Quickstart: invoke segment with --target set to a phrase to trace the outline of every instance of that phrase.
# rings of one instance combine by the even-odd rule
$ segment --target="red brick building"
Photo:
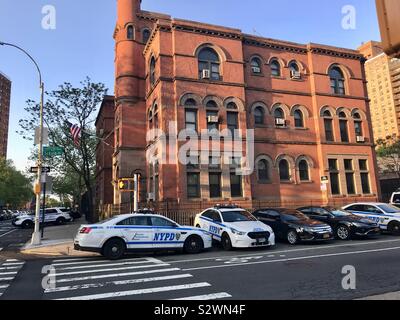
[[[357,51],[310,43],[306,45],[245,34],[236,29],[171,18],[167,15],[142,11],[139,0],[118,0],[118,17],[114,35],[115,41],[115,146],[113,158],[114,204],[129,202],[127,195],[119,193],[116,182],[118,178],[129,177],[137,170],[143,175],[140,184],[141,200],[152,199],[161,201],[171,199],[181,202],[193,202],[201,200],[272,201],[283,205],[292,202],[320,201],[326,203],[334,199],[346,202],[357,200],[376,200],[379,196],[376,178],[376,164],[363,65],[365,59]],[[166,162],[161,160],[161,154],[166,153],[168,159],[176,157],[185,140],[178,142],[178,147],[170,147],[171,141],[184,128],[196,130],[254,129],[254,172],[250,175],[237,175],[234,169],[248,154],[234,155],[236,166],[220,158],[199,165]],[[321,185],[321,177],[330,177],[326,191]],[[162,133],[145,138],[151,129],[159,129]],[[219,139],[210,149],[226,144],[225,139]],[[241,141],[245,144],[249,136],[246,132]],[[210,145],[207,138],[203,145]]]
[[[7,76],[0,72],[0,157],[7,157],[8,134],[9,122],[10,101],[11,89],[11,80]]]

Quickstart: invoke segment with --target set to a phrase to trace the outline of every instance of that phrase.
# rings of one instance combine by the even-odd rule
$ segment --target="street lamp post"
[[[0,41],[0,45],[13,47],[19,50],[29,57],[29,58],[34,64],[37,69],[39,76],[40,93],[41,93],[40,103],[39,120],[39,128],[40,132],[39,137],[38,157],[37,164],[38,169],[36,185],[35,189],[36,195],[35,225],[34,230],[31,241],[32,245],[37,245],[41,243],[40,222],[40,215],[41,185],[42,163],[43,134],[43,119],[44,97],[44,84],[42,80],[42,75],[39,67],[37,63],[30,54],[23,49],[16,45]]]

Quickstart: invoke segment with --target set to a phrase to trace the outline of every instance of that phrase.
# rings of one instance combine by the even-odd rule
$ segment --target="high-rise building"
[[[385,140],[390,137],[395,138],[400,136],[400,65],[399,60],[388,56],[384,53],[381,43],[373,41],[369,41],[361,46],[358,50],[362,53],[367,60],[365,64],[365,69],[367,84],[368,94],[370,101],[370,109],[372,122],[372,126],[375,140],[381,139]]]
[[[114,34],[115,44],[115,114],[114,127],[115,137],[112,167],[114,188],[114,204],[126,204],[131,200],[129,193],[121,193],[116,182],[121,178],[132,177],[134,173],[140,173],[139,193],[141,201],[175,201],[192,205],[208,202],[234,201],[250,207],[255,203],[267,202],[284,206],[309,203],[342,203],[356,201],[375,201],[380,197],[376,179],[376,162],[364,70],[364,57],[358,51],[313,43],[302,44],[245,34],[237,29],[178,19],[162,14],[141,10],[141,0],[117,0],[118,16]],[[224,150],[227,143],[224,138],[210,141],[214,132],[223,132],[235,135],[239,129],[245,134],[238,140],[240,145],[248,144],[254,132],[253,151],[233,152],[229,159],[213,154],[215,149]],[[178,136],[185,129],[198,137],[202,154],[187,153],[182,147],[187,137]],[[252,156],[254,161],[248,175],[237,173],[245,165],[243,160]],[[186,162],[179,161],[183,150]],[[206,137],[200,136],[204,131],[210,134]]]
[[[0,72],[0,157],[7,157],[8,134],[9,122],[10,99],[11,91],[11,80],[7,76]]]

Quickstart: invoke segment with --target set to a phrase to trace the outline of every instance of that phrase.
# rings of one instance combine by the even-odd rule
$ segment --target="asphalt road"
[[[0,264],[3,256],[3,260],[5,255],[8,251],[12,252],[21,248],[30,238],[33,230],[26,230],[17,228],[12,225],[10,220],[7,221],[0,221]]]
[[[119,261],[108,261],[100,257],[61,258],[53,259],[40,258],[28,259],[17,257],[0,261],[0,299],[132,299],[137,300],[196,299],[280,300],[295,299],[353,299],[392,292],[400,291],[400,238],[385,235],[375,239],[356,240],[347,242],[335,241],[329,243],[300,245],[294,247],[281,243],[272,249],[238,250],[226,252],[216,248],[198,255],[163,254],[151,255],[135,255]],[[343,277],[342,270],[344,266],[353,266],[355,270],[355,290],[344,290],[342,286]],[[51,265],[55,272],[55,286],[48,284],[44,290],[42,283],[44,275],[43,268]]]

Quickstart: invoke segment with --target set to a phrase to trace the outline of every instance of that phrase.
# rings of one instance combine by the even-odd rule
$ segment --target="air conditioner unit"
[[[211,75],[210,70],[206,69],[205,69],[203,70],[202,71],[202,79],[210,79]]]
[[[357,138],[356,138],[358,143],[364,143],[365,141],[365,137],[363,136],[357,136]]]
[[[286,124],[286,120],[282,118],[276,118],[275,120],[275,124],[278,126],[285,126]]]
[[[148,193],[147,197],[147,201],[155,201],[155,193]]]
[[[215,115],[211,116],[208,116],[207,118],[207,122],[210,123],[214,123],[212,124],[219,123],[219,117]]]
[[[252,67],[252,72],[255,73],[261,73],[261,68],[259,67]]]
[[[291,78],[294,79],[301,79],[301,73],[298,71],[296,71],[292,70],[291,73]]]

